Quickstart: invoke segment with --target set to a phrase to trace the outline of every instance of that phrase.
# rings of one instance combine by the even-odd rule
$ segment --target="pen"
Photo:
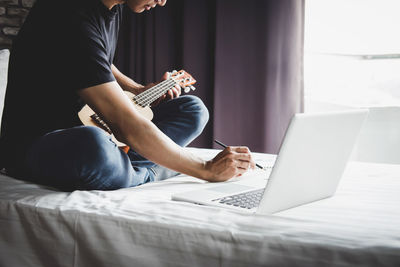
[[[223,144],[223,143],[217,140],[214,140],[215,142],[216,143],[224,148],[228,147],[226,146],[228,145]],[[263,170],[265,170],[262,166],[256,163],[255,165],[259,168]]]

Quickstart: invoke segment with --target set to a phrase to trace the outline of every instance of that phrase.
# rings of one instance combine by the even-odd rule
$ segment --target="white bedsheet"
[[[209,184],[194,178],[183,176],[134,188],[111,191],[78,191],[67,193],[13,179],[5,176],[0,176],[0,266],[188,266],[400,266],[400,165],[371,164],[354,162],[349,165],[334,197],[282,212],[272,216],[255,215],[179,202],[171,201],[171,194],[191,189],[195,186],[209,186]],[[217,151],[192,149],[204,157],[210,157]],[[258,162],[270,159],[271,155],[255,154]]]

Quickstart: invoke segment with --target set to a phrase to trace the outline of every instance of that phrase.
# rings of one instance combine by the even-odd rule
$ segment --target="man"
[[[255,168],[249,150],[245,147],[229,147],[208,162],[191,154],[183,148],[201,133],[208,119],[208,112],[201,100],[193,96],[180,96],[180,88],[174,88],[153,104],[154,118],[152,122],[143,117],[135,108],[123,90],[137,94],[147,89],[124,75],[112,64],[121,20],[122,9],[124,2],[133,11],[138,13],[166,4],[166,0],[69,0],[37,0],[13,45],[10,58],[9,75],[0,141],[2,161],[10,175],[59,188],[68,191],[77,189],[86,190],[109,190],[140,185],[147,182],[169,178],[180,172],[209,181],[223,181],[243,174],[248,168]],[[82,125],[76,114],[85,104],[89,105],[108,125],[118,140],[128,145],[132,149],[127,153],[123,152],[101,128]]]

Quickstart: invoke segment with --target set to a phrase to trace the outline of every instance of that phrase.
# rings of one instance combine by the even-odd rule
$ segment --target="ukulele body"
[[[104,125],[99,121],[98,121],[93,118],[96,114],[88,105],[85,105],[78,114],[78,116],[84,126],[93,126],[101,128],[111,135],[112,140],[119,146],[124,147],[127,145],[117,140],[116,138],[107,127],[109,127]],[[134,105],[137,111],[146,118],[150,120],[152,120],[153,116],[153,112],[149,106],[143,107],[139,105],[138,105],[133,102]],[[132,100],[135,95],[129,92],[125,91],[123,92]]]

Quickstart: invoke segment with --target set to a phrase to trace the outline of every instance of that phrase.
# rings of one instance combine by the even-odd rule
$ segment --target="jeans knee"
[[[209,119],[209,112],[207,108],[201,99],[196,96],[191,95],[188,95],[180,97],[183,98],[185,102],[182,106],[182,112],[189,114],[192,128],[197,134],[200,134],[203,130],[207,123]]]
[[[126,169],[131,167],[128,158],[124,159],[122,153],[115,143],[112,142],[110,137],[101,129],[94,127],[84,127],[80,134],[83,141],[79,150],[80,152],[76,172],[80,178],[78,187],[81,189],[90,190],[109,190],[127,187]]]
[[[88,151],[92,151],[95,150],[103,145],[107,142],[109,142],[110,137],[107,135],[105,131],[97,127],[89,126],[80,126],[82,127],[78,127],[72,128],[77,131],[77,135],[79,135],[79,140],[81,141],[79,145],[85,146],[88,150]]]

